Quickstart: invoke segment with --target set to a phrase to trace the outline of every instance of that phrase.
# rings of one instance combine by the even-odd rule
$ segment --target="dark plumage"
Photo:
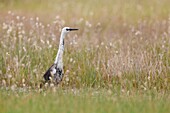
[[[63,74],[63,69],[62,68],[58,68],[57,64],[53,64],[46,72],[43,77],[44,77],[45,81],[45,82],[52,81],[53,81],[57,84],[59,84],[62,80],[63,76],[64,72]]]

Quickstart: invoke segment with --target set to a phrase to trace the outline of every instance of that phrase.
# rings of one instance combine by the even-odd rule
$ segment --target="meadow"
[[[130,113],[142,112],[157,113],[166,113],[170,112],[170,26],[170,15],[169,0],[141,0],[143,1],[131,0],[128,1],[124,0],[80,0],[65,1],[59,0],[36,0],[32,1],[28,0],[0,0],[0,89],[0,112],[4,113],[43,112],[64,112],[71,113],[76,112],[80,113],[91,112],[103,113],[105,112],[112,113],[116,112],[121,113],[125,112]],[[64,66],[65,75],[62,82],[57,87],[53,84],[47,85],[40,89],[40,85],[43,81],[43,75],[48,68],[53,64],[58,48],[59,38],[61,30],[64,26],[68,26],[79,29],[79,31],[69,33],[65,39]]]

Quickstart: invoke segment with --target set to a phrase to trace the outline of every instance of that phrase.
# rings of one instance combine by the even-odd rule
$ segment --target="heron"
[[[52,81],[56,84],[59,84],[62,80],[64,74],[63,67],[63,61],[64,45],[64,39],[67,33],[69,33],[71,31],[79,30],[77,29],[68,27],[64,27],[61,32],[59,46],[57,54],[54,62],[51,67],[47,70],[43,76],[45,80],[45,83],[49,82],[47,81]]]

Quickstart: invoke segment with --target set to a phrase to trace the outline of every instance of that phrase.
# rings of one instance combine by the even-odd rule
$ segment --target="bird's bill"
[[[70,31],[78,30],[79,29],[72,28],[67,29]]]

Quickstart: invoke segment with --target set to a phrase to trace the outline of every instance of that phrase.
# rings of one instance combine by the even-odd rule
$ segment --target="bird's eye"
[[[66,31],[69,31],[69,29],[66,29]]]

